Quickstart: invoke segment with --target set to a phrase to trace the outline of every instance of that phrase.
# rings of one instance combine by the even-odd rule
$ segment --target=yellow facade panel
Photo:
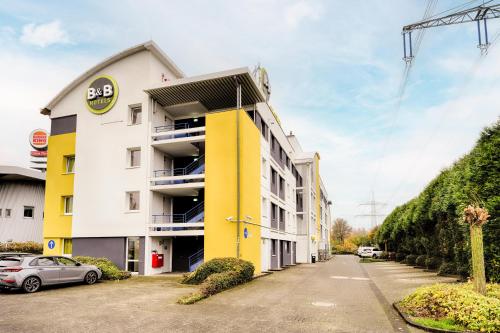
[[[240,237],[239,253],[241,259],[251,261],[255,266],[256,272],[261,272],[261,259],[260,212],[261,189],[260,178],[260,133],[243,109],[209,114],[206,118],[206,144],[205,199],[205,261],[218,257],[237,257],[237,223],[228,220],[246,220],[258,225],[252,225],[241,222],[239,231]],[[238,112],[239,114],[239,171],[240,187],[239,191],[240,209],[240,215],[237,216],[238,193],[237,188],[237,140],[237,134]]]

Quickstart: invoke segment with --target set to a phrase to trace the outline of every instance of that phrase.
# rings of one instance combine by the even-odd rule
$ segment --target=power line
[[[375,201],[375,196],[373,190],[371,193],[371,200],[365,203],[362,203],[358,205],[361,206],[369,206],[370,208],[370,213],[368,214],[359,214],[355,216],[358,217],[370,217],[371,223],[371,229],[372,229],[378,225],[377,221],[377,217],[387,216],[385,215],[387,214],[379,214],[377,211],[377,207],[384,207],[388,204],[384,203]]]

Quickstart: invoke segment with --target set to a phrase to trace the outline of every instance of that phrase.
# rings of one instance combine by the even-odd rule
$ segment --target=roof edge
[[[148,50],[153,54],[169,69],[179,78],[185,77],[185,75],[177,66],[158,46],[155,42],[151,40],[144,43],[139,44],[124,50],[107,58],[89,69],[79,76],[65,87],[44,107],[40,111],[41,114],[46,115],[50,115],[52,108],[73,89],[78,85],[102,69],[120,60],[144,50]]]

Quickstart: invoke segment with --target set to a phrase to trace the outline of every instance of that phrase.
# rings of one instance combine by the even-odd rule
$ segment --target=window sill
[[[76,173],[74,172],[66,172],[62,173],[62,175],[73,175]]]
[[[139,166],[129,166],[124,169],[137,169],[141,167]]]
[[[33,217],[23,217],[23,219],[29,219],[33,220],[35,218]]]
[[[132,124],[134,123],[128,123],[127,126],[135,126],[143,124],[141,123]]]
[[[63,213],[62,216],[71,216],[74,214],[70,213]]]
[[[129,214],[127,213],[138,213],[141,211],[139,210],[128,210],[123,213]]]

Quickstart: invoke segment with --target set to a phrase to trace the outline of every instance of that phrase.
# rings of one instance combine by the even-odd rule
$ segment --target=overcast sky
[[[271,103],[281,118],[285,131],[294,131],[305,150],[319,151],[321,158],[321,173],[332,201],[334,217],[343,217],[356,227],[370,227],[369,219],[355,216],[369,211],[358,204],[369,201],[372,189],[378,201],[388,203],[382,212],[388,213],[394,207],[417,195],[439,171],[470,150],[482,128],[498,119],[498,93],[500,86],[500,48],[494,44],[487,57],[480,61],[475,24],[468,24],[438,28],[427,31],[411,72],[401,107],[397,109],[398,93],[403,68],[401,27],[422,19],[427,1],[376,0],[364,1],[296,1],[253,0],[249,1],[87,1],[83,4],[69,1],[0,1],[0,134],[0,164],[29,166],[28,134],[35,128],[49,128],[48,118],[39,114],[39,109],[73,79],[104,58],[136,44],[152,39],[170,56],[188,76],[260,63],[268,70],[272,87]],[[436,14],[465,1],[438,1]],[[500,27],[492,21],[489,26],[490,40],[494,39]]]

